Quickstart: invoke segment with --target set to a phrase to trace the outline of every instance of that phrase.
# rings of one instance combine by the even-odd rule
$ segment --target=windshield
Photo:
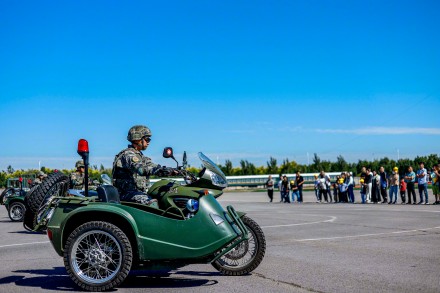
[[[221,177],[224,181],[225,182],[227,181],[226,178],[225,174],[223,173],[219,167],[206,156],[201,152],[199,152],[198,155],[203,164],[203,165],[206,169],[211,171]]]

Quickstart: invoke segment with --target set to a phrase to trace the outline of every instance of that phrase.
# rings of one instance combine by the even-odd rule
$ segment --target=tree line
[[[398,167],[401,174],[405,173],[408,167],[411,166],[417,171],[419,162],[425,162],[425,168],[430,169],[434,165],[440,163],[440,159],[437,154],[433,154],[426,156],[418,156],[413,159],[402,158],[404,159],[394,160],[387,157],[376,159],[372,161],[364,160],[358,160],[358,162],[350,163],[346,161],[342,155],[337,156],[336,161],[322,160],[315,152],[311,164],[299,164],[286,158],[279,165],[277,159],[270,157],[265,166],[256,166],[252,163],[246,160],[241,160],[238,166],[234,167],[230,160],[226,160],[224,165],[219,166],[226,176],[253,175],[276,174],[290,174],[299,171],[302,173],[318,173],[322,170],[326,172],[339,172],[344,171],[351,172],[357,176],[360,175],[362,167],[366,167],[378,171],[382,165],[389,174],[394,167]]]
[[[416,156],[413,160],[405,158],[396,160],[386,157],[372,161],[364,160],[358,160],[358,162],[350,163],[346,161],[342,155],[337,156],[336,161],[322,160],[315,152],[311,164],[307,165],[299,164],[293,160],[285,159],[279,164],[276,158],[270,157],[264,166],[257,166],[247,160],[241,160],[238,166],[234,166],[230,160],[226,160],[224,165],[219,165],[220,169],[224,172],[226,176],[254,175],[277,174],[290,174],[299,171],[302,173],[319,173],[322,169],[326,172],[339,172],[344,171],[353,172],[356,177],[360,175],[362,167],[366,167],[372,170],[378,170],[382,165],[389,174],[394,167],[398,167],[401,175],[406,172],[408,166],[412,166],[416,170],[420,162],[425,162],[425,167],[429,170],[434,165],[440,163],[440,157],[436,154],[431,154],[427,156]],[[17,178],[21,176],[36,176],[39,170],[32,169],[28,170],[15,170],[10,164],[7,169],[0,172],[0,187],[5,187],[9,178]],[[101,164],[99,168],[96,164],[89,167],[89,175],[92,180],[100,180],[101,175],[104,174],[111,176],[111,168],[106,168]],[[192,173],[197,174],[201,169],[193,166],[188,168]],[[43,166],[40,170],[46,173],[50,173],[55,170]],[[74,169],[62,169],[61,172],[69,174],[75,171]]]

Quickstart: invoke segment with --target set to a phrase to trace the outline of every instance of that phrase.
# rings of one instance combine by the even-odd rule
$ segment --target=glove
[[[161,177],[166,177],[176,173],[174,169],[169,167],[164,166],[162,167],[158,166],[157,170],[155,170],[154,175]]]

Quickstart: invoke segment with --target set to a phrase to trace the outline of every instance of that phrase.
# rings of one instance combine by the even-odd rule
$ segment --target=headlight
[[[197,211],[199,207],[199,203],[198,201],[193,199],[189,199],[186,204],[186,207],[188,211],[193,213]]]
[[[220,187],[227,187],[227,183],[224,179],[224,178],[220,176],[215,173],[209,171],[211,179],[213,184]]]

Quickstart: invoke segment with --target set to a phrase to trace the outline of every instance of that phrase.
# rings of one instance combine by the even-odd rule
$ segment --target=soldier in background
[[[150,197],[147,194],[149,183],[149,179],[150,175],[167,176],[173,175],[177,173],[173,168],[162,168],[160,165],[154,164],[150,158],[143,155],[142,151],[146,150],[150,143],[152,133],[148,127],[141,125],[131,127],[128,133],[127,139],[131,144],[115,156],[112,172],[113,184],[118,190],[121,200],[135,202],[155,207],[158,207],[157,200]]]
[[[77,171],[71,174],[70,175],[70,188],[73,189],[84,190],[85,186],[85,166],[83,160],[78,160],[75,165]]]
[[[43,171],[39,171],[37,176],[33,182],[33,184],[34,186],[40,184],[41,184],[45,177],[47,177],[47,176]]]

